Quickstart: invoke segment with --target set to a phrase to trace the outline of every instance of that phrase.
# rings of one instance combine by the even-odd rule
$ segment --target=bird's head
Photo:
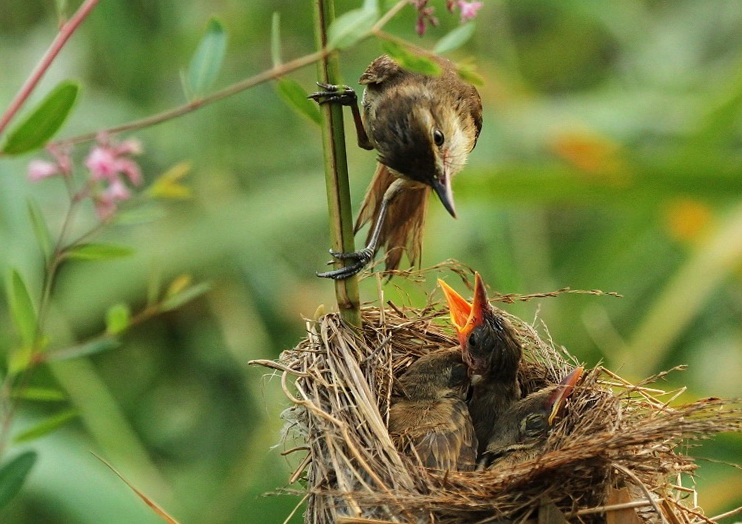
[[[462,360],[461,354],[458,350],[446,349],[432,352],[419,358],[409,368],[399,379],[395,385],[399,389],[397,393],[409,399],[419,400],[426,399],[436,399],[453,395],[463,399],[467,394],[470,382],[467,371],[467,367]]]
[[[465,165],[468,155],[476,141],[476,129],[470,118],[450,100],[450,96],[442,96],[428,87],[427,77],[422,78],[399,90],[399,96],[382,102],[388,106],[377,111],[378,118],[385,120],[376,124],[376,147],[379,152],[379,161],[406,178],[431,187],[438,196],[446,210],[455,218],[456,216],[451,180]]]
[[[476,272],[475,281],[474,297],[471,304],[464,299],[446,283],[439,279],[439,283],[443,290],[449,306],[452,322],[456,330],[462,350],[463,360],[469,367],[469,372],[474,385],[485,378],[514,378],[521,358],[521,346],[514,336],[514,331],[505,318],[496,312],[489,303],[485,287],[480,275]]]
[[[557,419],[563,412],[567,401],[573,393],[575,386],[582,376],[584,368],[581,366],[576,368],[563,379],[558,385],[542,390],[531,395],[533,406],[529,407],[526,414],[521,422],[521,432],[524,438],[532,438],[542,436],[553,426]],[[530,397],[526,397],[523,402],[528,403]]]

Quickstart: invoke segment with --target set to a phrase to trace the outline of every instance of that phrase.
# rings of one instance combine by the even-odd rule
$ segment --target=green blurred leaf
[[[54,431],[78,416],[77,410],[73,409],[67,409],[50,417],[45,419],[28,430],[15,437],[14,441],[18,443],[31,441],[46,435]]]
[[[280,12],[274,12],[272,16],[271,33],[271,53],[272,63],[275,68],[282,63],[281,50],[281,42],[280,19]]]
[[[66,251],[65,256],[70,259],[79,260],[105,260],[129,256],[133,254],[134,250],[128,247],[110,244],[89,243],[73,247]]]
[[[3,148],[3,152],[9,155],[21,154],[42,147],[59,129],[66,119],[74,105],[80,89],[77,83],[69,81],[63,81],[32,111],[30,115],[11,131]]]
[[[190,173],[192,167],[191,163],[183,161],[174,165],[157,178],[147,190],[148,197],[170,200],[178,200],[187,199],[192,197],[192,192],[191,188],[181,183],[182,179]]]
[[[202,96],[213,84],[216,79],[221,68],[226,50],[227,35],[222,24],[215,18],[211,18],[208,23],[206,31],[191,60],[188,71],[188,85],[191,93],[197,97]]]
[[[443,54],[449,52],[458,48],[468,41],[473,36],[475,29],[475,25],[473,22],[469,22],[458,27],[442,37],[434,47],[433,51],[438,54]]]
[[[44,218],[41,210],[35,200],[30,197],[27,201],[28,214],[33,228],[34,234],[41,250],[47,260],[51,254],[52,248],[52,241]]]
[[[12,393],[13,398],[32,401],[49,402],[67,401],[67,396],[61,391],[55,389],[34,387],[25,387]]]
[[[484,84],[483,78],[476,72],[473,65],[465,64],[458,64],[457,71],[458,76],[465,81],[471,84],[476,86],[480,86]]]
[[[177,308],[209,291],[211,287],[209,283],[201,283],[184,290],[164,300],[161,305],[161,311],[169,311]]]
[[[69,360],[89,356],[111,350],[120,347],[121,343],[118,338],[111,336],[105,336],[96,338],[78,345],[49,352],[43,353],[44,361],[48,362]]]
[[[37,458],[37,453],[33,451],[26,451],[0,467],[0,508],[5,507],[21,489]]]
[[[113,305],[109,308],[106,314],[106,332],[111,335],[116,335],[122,332],[128,328],[131,317],[130,310],[127,304],[123,303]]]
[[[276,84],[276,89],[283,100],[299,114],[308,118],[317,124],[321,124],[321,114],[315,102],[307,98],[308,94],[306,90],[299,83],[294,80],[286,78],[281,78]]]
[[[31,348],[33,344],[36,333],[37,325],[37,315],[26,284],[18,271],[14,269],[12,269],[7,287],[8,293],[8,299],[13,323],[21,338],[24,347]]]
[[[351,10],[336,18],[328,29],[328,38],[327,47],[333,49],[342,49],[350,46],[367,36],[369,32],[379,18],[379,13],[378,6],[373,2],[366,2],[362,8]]]
[[[382,44],[382,48],[387,54],[393,58],[404,68],[408,70],[431,76],[436,76],[441,74],[442,70],[441,66],[432,59],[413,53],[401,45],[395,42],[385,40]]]

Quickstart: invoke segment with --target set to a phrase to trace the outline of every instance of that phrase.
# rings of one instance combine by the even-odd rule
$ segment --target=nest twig
[[[293,349],[283,353],[278,363],[261,363],[281,370],[283,390],[293,404],[291,425],[309,449],[309,455],[292,479],[304,478],[308,500],[305,521],[313,523],[358,522],[525,522],[536,517],[539,508],[547,501],[573,521],[604,522],[608,511],[637,511],[645,521],[683,523],[710,522],[699,508],[689,506],[689,489],[677,485],[678,477],[695,471],[694,459],[683,453],[684,445],[722,431],[742,431],[742,411],[738,403],[711,398],[671,408],[660,390],[648,387],[651,380],[635,386],[600,366],[587,371],[571,398],[567,413],[551,432],[543,455],[508,469],[470,472],[442,472],[425,469],[412,457],[401,455],[386,432],[392,383],[419,356],[457,343],[439,319],[447,313],[434,303],[423,309],[365,307],[362,312],[364,330],[360,333],[344,325],[335,313],[307,323],[308,336]],[[524,348],[524,359],[519,374],[525,394],[557,382],[576,362],[563,348],[558,350],[540,338],[532,326],[503,312],[517,329]]]

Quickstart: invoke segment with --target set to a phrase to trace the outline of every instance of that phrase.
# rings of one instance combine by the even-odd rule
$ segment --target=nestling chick
[[[500,416],[484,452],[479,461],[478,470],[486,467],[502,468],[514,465],[534,458],[542,453],[550,431],[572,393],[583,372],[583,367],[578,367],[565,377],[559,385],[550,386],[535,392],[516,402]]]
[[[439,278],[439,283],[443,290],[448,302],[452,321],[457,332],[462,349],[463,360],[468,366],[473,390],[469,406],[481,453],[500,422],[500,417],[515,402],[521,398],[521,390],[517,375],[522,353],[522,349],[516,333],[510,322],[489,304],[485,288],[479,273],[475,273],[474,301],[470,304]]]
[[[471,418],[465,401],[469,385],[467,370],[458,348],[437,350],[420,358],[395,382],[389,416],[389,431],[398,448],[402,451],[413,456],[417,455],[426,467],[443,470],[459,470],[466,471],[474,469],[476,462],[477,443]]]

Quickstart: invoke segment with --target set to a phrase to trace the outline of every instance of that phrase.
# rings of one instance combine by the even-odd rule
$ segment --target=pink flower
[[[98,145],[91,150],[85,161],[85,166],[89,169],[94,180],[115,180],[119,171],[118,164],[118,160],[112,148],[105,146]]]
[[[34,159],[29,163],[28,170],[28,179],[34,182],[56,175],[60,173],[59,166],[55,163],[49,162],[44,160]]]
[[[116,179],[111,183],[107,189],[103,191],[102,195],[104,195],[108,198],[113,201],[119,201],[126,200],[130,198],[131,194],[129,190],[126,186],[120,179]]]
[[[476,17],[478,10],[483,6],[483,2],[479,1],[472,1],[458,0],[458,5],[460,9],[461,21],[462,23],[471,20]]]

